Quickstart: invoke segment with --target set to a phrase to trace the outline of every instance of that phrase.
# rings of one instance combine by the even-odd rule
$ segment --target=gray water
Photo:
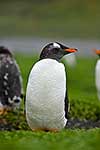
[[[79,51],[78,50],[78,55],[92,56],[94,55],[93,50],[93,48],[100,49],[100,43],[98,39],[98,41],[96,40],[87,40],[71,39],[49,39],[43,38],[21,37],[17,38],[19,37],[15,37],[9,38],[11,37],[4,37],[6,38],[2,37],[4,38],[0,38],[0,45],[8,47],[10,49],[15,52],[19,52],[30,53],[28,54],[33,53],[40,53],[41,49],[47,44],[50,42],[54,42],[57,41],[66,45],[70,47],[73,47],[78,49]]]

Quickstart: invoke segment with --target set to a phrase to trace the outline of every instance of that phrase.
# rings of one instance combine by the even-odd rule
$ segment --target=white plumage
[[[29,76],[26,94],[26,118],[29,125],[31,129],[55,129],[61,129],[65,126],[67,121],[65,117],[65,110],[64,112],[65,107],[65,103],[66,85],[66,78],[64,65],[53,59],[42,59],[34,65],[31,71]]]
[[[96,84],[97,94],[100,101],[100,60],[97,60],[95,71],[95,82]]]

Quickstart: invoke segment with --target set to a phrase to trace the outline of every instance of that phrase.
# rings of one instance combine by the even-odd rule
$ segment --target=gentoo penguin
[[[95,50],[95,53],[99,56],[99,60],[98,58],[95,69],[95,81],[97,92],[98,98],[100,101],[100,50]]]
[[[66,80],[65,69],[64,64],[60,63],[60,59],[65,55],[77,51],[77,49],[67,47],[57,42],[56,42],[48,44],[44,47],[40,55],[40,59],[39,60],[33,67],[30,73],[27,86],[26,93],[26,118],[28,123],[30,127],[33,131],[41,130],[48,131],[58,131],[64,128],[67,122],[68,106],[68,99],[66,85]]]
[[[16,108],[20,108],[19,107],[21,100],[23,90],[22,85],[22,79],[20,71],[18,66],[11,52],[6,48],[2,46],[0,46],[0,115],[7,113],[7,111],[11,110],[15,110]]]

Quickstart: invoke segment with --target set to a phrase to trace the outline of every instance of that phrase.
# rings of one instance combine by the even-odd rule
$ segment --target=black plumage
[[[22,79],[20,71],[17,63],[16,62],[16,61],[11,52],[6,48],[2,46],[0,48],[0,110],[3,110],[1,111],[0,112],[0,114],[2,114],[4,109],[13,109],[17,107],[19,107],[20,104],[23,91],[22,84]]]

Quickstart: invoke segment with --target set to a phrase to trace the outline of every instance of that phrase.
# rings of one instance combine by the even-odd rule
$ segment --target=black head
[[[58,61],[60,61],[61,58],[65,55],[70,53],[75,52],[78,50],[74,48],[70,48],[63,45],[57,42],[53,42],[55,43],[51,43],[45,46],[42,51],[40,55],[40,60],[43,59],[49,58],[54,59]]]
[[[3,46],[0,46],[0,54],[6,54],[12,56],[12,53],[9,51],[11,50],[9,50]]]

